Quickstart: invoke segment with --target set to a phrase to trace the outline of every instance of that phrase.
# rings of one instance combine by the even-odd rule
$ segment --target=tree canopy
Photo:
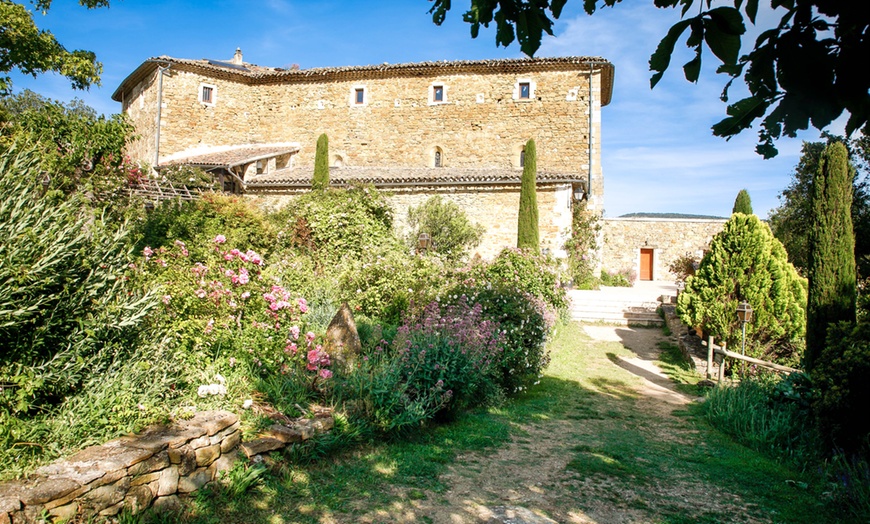
[[[96,56],[93,52],[82,50],[68,51],[55,37],[51,32],[39,29],[34,21],[33,14],[25,5],[7,0],[0,0],[0,94],[8,93],[12,84],[11,78],[8,73],[16,69],[22,73],[34,76],[47,72],[56,72],[68,78],[75,89],[84,89],[94,84],[99,85],[102,65],[96,61]],[[88,8],[104,7],[109,5],[109,0],[79,0],[79,4]],[[30,3],[43,14],[51,7],[51,0],[37,0]]]
[[[811,232],[811,192],[813,175],[818,171],[821,156],[827,145],[833,142],[844,142],[850,154],[850,160],[857,172],[853,182],[852,205],[852,219],[856,243],[855,252],[859,274],[863,277],[870,276],[870,188],[868,188],[868,175],[870,175],[870,136],[864,135],[849,141],[839,136],[824,134],[825,142],[803,142],[802,155],[792,175],[791,183],[780,195],[780,205],[771,211],[768,220],[774,234],[784,245],[788,253],[789,259],[800,271],[805,272],[808,267],[809,240]]]
[[[685,79],[695,83],[700,75],[703,52],[706,47],[720,63],[717,72],[730,76],[720,98],[727,103],[729,89],[734,81],[742,77],[750,95],[728,105],[725,118],[713,126],[713,134],[727,139],[738,134],[760,120],[758,153],[767,158],[777,155],[774,141],[783,136],[793,137],[811,124],[821,131],[844,112],[848,114],[846,135],[863,128],[870,134],[870,77],[865,62],[870,53],[870,6],[863,1],[815,0],[770,0],[770,8],[781,17],[776,25],[762,31],[749,53],[740,54],[747,19],[754,26],[758,20],[759,0],[731,0],[732,5],[712,6],[712,0],[652,0],[657,8],[680,8],[680,20],[671,27],[650,58],[651,86],[655,87],[669,66],[676,43],[689,31],[685,44],[696,53],[683,67]],[[470,9],[464,13],[463,20],[471,25],[471,37],[477,38],[481,26],[496,25],[496,45],[507,46],[517,39],[523,52],[532,57],[540,46],[543,32],[553,36],[553,22],[560,17],[567,0],[471,0]],[[451,7],[451,0],[432,0],[433,23],[441,25]],[[623,0],[583,0],[584,10],[590,15],[600,8],[614,6]]]

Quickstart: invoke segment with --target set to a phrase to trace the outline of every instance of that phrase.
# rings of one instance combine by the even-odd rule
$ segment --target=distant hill
[[[725,217],[706,215],[671,213],[630,213],[619,216],[622,218],[646,218],[669,219],[725,219]]]

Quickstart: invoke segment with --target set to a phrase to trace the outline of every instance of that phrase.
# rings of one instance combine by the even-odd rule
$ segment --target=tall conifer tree
[[[856,321],[856,270],[854,253],[855,243],[851,213],[853,180],[854,172],[849,163],[847,149],[841,142],[833,142],[827,146],[822,155],[819,168],[814,177],[811,190],[812,226],[810,230],[808,274],[809,285],[808,296],[805,365],[810,371],[824,348],[828,325],[841,321]]]
[[[525,147],[523,172],[521,183],[521,188],[518,223],[518,237],[517,244],[518,248],[530,248],[536,253],[540,252],[538,211],[536,195],[536,149],[534,140],[530,138]]]
[[[312,181],[312,190],[318,191],[327,189],[329,185],[328,145],[328,136],[324,133],[318,138],[316,146],[314,173]]]
[[[738,194],[735,200],[734,207],[733,205],[732,213],[741,213],[749,215],[753,213],[750,196],[746,189],[742,189]]]

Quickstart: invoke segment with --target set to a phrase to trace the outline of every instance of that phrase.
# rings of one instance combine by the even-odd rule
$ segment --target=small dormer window
[[[265,170],[265,164],[264,160],[258,160],[256,163],[256,174],[259,175],[263,174]]]
[[[200,84],[200,94],[199,101],[203,104],[211,106],[214,106],[216,102],[216,86],[208,84]]]

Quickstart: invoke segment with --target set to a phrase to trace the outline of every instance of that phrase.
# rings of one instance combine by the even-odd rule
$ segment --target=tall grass
[[[812,422],[807,411],[795,402],[773,401],[775,382],[770,380],[753,379],[744,381],[735,386],[728,387],[724,386],[714,389],[707,399],[704,410],[706,417],[710,423],[722,431],[731,435],[739,441],[752,448],[779,457],[787,457],[797,465],[805,468],[808,462],[818,458],[812,450],[816,449],[817,440],[812,430]]]

